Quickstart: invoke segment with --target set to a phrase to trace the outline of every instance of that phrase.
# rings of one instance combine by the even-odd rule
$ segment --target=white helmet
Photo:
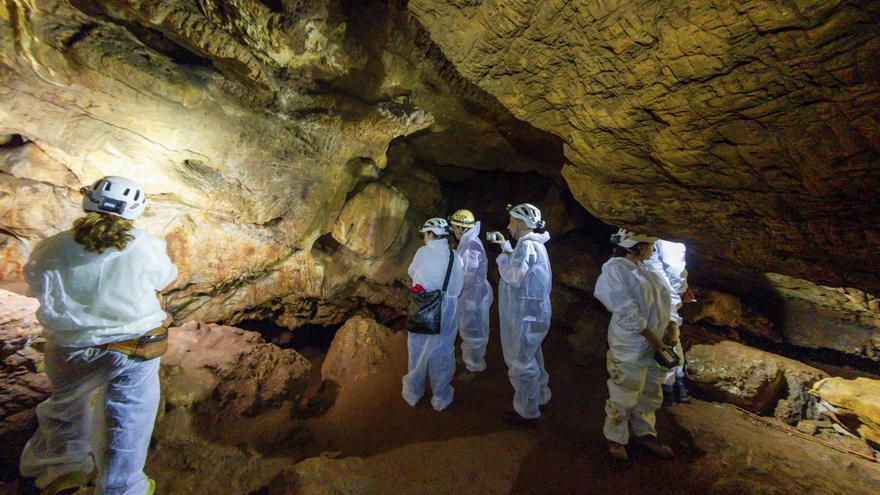
[[[611,236],[611,242],[626,249],[629,249],[640,243],[655,243],[659,238],[640,234],[621,228],[619,231]]]
[[[140,185],[127,178],[115,176],[108,176],[99,180],[92,185],[81,188],[80,192],[84,195],[82,204],[84,211],[101,212],[131,220],[136,218],[145,210],[146,197]]]
[[[527,203],[523,203],[512,207],[508,207],[508,210],[511,217],[522,220],[528,228],[535,229],[535,228],[542,229],[545,227],[546,223],[541,218],[541,213],[539,209],[533,205]]]
[[[427,220],[419,230],[422,233],[430,231],[436,235],[441,236],[448,235],[452,232],[446,220],[442,218],[432,218]]]

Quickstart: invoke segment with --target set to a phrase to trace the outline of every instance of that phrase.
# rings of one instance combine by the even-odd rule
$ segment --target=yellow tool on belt
[[[167,328],[163,326],[154,329],[140,337],[103,345],[106,349],[146,360],[154,359],[163,355],[167,350],[167,344],[168,332]]]

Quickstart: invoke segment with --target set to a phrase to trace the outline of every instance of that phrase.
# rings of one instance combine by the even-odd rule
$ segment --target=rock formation
[[[361,317],[354,317],[338,330],[328,351],[321,368],[321,376],[323,380],[331,380],[341,385],[352,382],[388,367],[389,340],[392,335],[391,330],[372,320]]]
[[[814,383],[828,375],[824,372],[799,362],[729,341],[724,341],[713,345],[695,345],[687,351],[689,379],[695,389],[714,399],[732,403],[761,414],[771,414],[791,424],[803,419],[813,419],[818,417],[815,399],[808,392]]]
[[[553,168],[519,150],[512,143],[550,141],[542,147],[561,149],[559,142],[517,120],[489,96],[454,76],[420,29],[400,7],[377,5],[368,19],[357,5],[332,1],[274,9],[256,1],[236,2],[234,9],[216,1],[158,0],[109,2],[52,0],[36,3],[17,0],[0,5],[0,250],[3,280],[16,280],[32,244],[68,226],[79,213],[79,187],[107,174],[134,175],[149,192],[150,206],[137,225],[165,239],[181,274],[166,296],[175,319],[234,323],[243,319],[270,319],[293,329],[306,323],[339,324],[363,307],[402,309],[406,296],[393,281],[404,278],[406,262],[416,247],[413,226],[430,215],[442,214],[443,201],[436,178],[412,165],[426,161],[485,170],[502,165],[516,171]],[[410,155],[388,152],[393,140]],[[404,143],[399,139],[430,128]],[[487,156],[504,160],[496,166]]]
[[[826,413],[850,431],[858,435],[876,448],[880,448],[880,380],[873,380],[866,378],[857,378],[853,380],[848,380],[837,377],[832,377],[821,380],[815,384],[810,392],[821,401]]]
[[[495,97],[516,116],[563,139],[567,163],[562,173],[576,198],[594,215],[612,224],[644,229],[668,239],[687,239],[693,253],[705,259],[730,261],[760,273],[771,271],[836,286],[849,286],[876,292],[880,287],[875,255],[880,244],[878,219],[880,71],[875,62],[880,54],[877,32],[880,9],[875,1],[786,3],[759,1],[735,4],[721,2],[685,3],[669,1],[581,2],[562,0],[517,3],[444,0],[410,0],[408,7],[462,76]]]

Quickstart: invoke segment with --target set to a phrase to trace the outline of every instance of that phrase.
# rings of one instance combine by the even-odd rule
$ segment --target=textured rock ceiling
[[[358,311],[404,307],[406,292],[399,283],[417,243],[413,226],[448,207],[438,179],[478,185],[496,173],[538,172],[551,184],[566,182],[577,200],[602,220],[688,241],[702,268],[774,273],[878,292],[878,171],[880,76],[879,2],[703,2],[691,7],[679,2],[470,1],[46,0],[5,0],[0,11],[0,280],[16,279],[32,243],[67,227],[79,213],[77,188],[105,174],[133,175],[148,188],[153,205],[138,224],[166,239],[181,274],[167,298],[177,318],[233,322],[246,318],[271,318],[285,326],[340,323]],[[553,225],[587,226],[561,206]],[[534,195],[558,206],[565,203],[545,198],[556,190],[549,186]],[[477,191],[506,190],[503,183]]]
[[[410,0],[409,8],[462,76],[494,96],[518,117],[564,139],[567,163],[563,173],[576,198],[595,215],[608,222],[644,229],[669,238],[687,239],[701,256],[730,261],[753,270],[783,273],[839,286],[854,286],[876,292],[880,285],[876,256],[880,249],[880,63],[880,2],[809,0],[794,2],[762,1],[737,2],[617,1],[502,1]]]

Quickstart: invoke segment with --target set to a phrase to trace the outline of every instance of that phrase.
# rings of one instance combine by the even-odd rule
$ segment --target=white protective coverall
[[[607,357],[609,399],[606,403],[606,417],[604,432],[606,438],[620,444],[627,444],[631,433],[637,436],[656,435],[655,424],[655,412],[662,403],[661,385],[667,373],[655,362],[648,340],[640,334],[646,327],[662,339],[671,320],[680,324],[680,319],[674,309],[673,292],[664,274],[643,263],[636,264],[623,256],[609,259],[602,267],[602,273],[597,281],[594,294],[612,314],[608,332],[609,349]]]
[[[552,273],[548,255],[544,244],[551,238],[547,232],[541,234],[531,233],[520,238],[514,250],[508,241],[502,245],[503,252],[497,259],[500,277],[499,290],[499,307],[501,342],[510,380],[514,390],[513,407],[522,418],[532,419],[540,416],[539,406],[550,402],[549,375],[545,369],[541,345],[549,330],[552,313],[550,294],[552,285]]]
[[[166,316],[155,294],[176,279],[177,270],[167,255],[165,242],[136,228],[132,232],[134,239],[121,251],[111,247],[100,254],[87,252],[74,239],[71,231],[63,232],[38,243],[23,271],[31,292],[41,303],[37,314],[47,340],[45,367],[53,387],[53,394],[36,408],[39,428],[22,453],[20,470],[23,476],[36,478],[36,486],[41,489],[68,472],[90,472],[93,467],[90,451],[91,401],[94,392],[101,391],[103,408],[97,412],[106,424],[106,433],[101,432],[95,453],[99,466],[97,484],[99,494],[141,495],[147,492],[148,482],[143,469],[159,401],[159,358],[146,361],[94,346],[138,337],[161,325]]]
[[[462,358],[468,370],[472,372],[480,372],[486,369],[485,355],[489,337],[489,312],[494,298],[492,288],[487,278],[488,268],[488,259],[480,237],[481,223],[476,221],[475,226],[462,235],[457,251],[464,263],[464,280],[458,308],[459,314],[458,330],[462,340]]]
[[[676,311],[682,306],[681,295],[688,289],[686,264],[685,260],[686,248],[684,244],[661,240],[657,240],[654,245],[655,249],[651,259],[645,262],[651,265],[653,270],[665,273],[673,292],[673,299]],[[663,384],[672,386],[676,380],[684,377],[684,364],[672,369],[667,374]],[[680,341],[675,347],[676,352],[682,359],[682,363],[684,363],[684,351]]]
[[[424,394],[427,374],[431,381],[432,397],[431,403],[433,408],[438,411],[445,409],[453,400],[454,390],[451,384],[455,371],[454,349],[456,334],[458,301],[463,285],[463,262],[459,254],[454,254],[452,270],[441,308],[441,333],[434,335],[408,333],[408,374],[403,377],[402,395],[408,404],[414,407]],[[418,250],[408,270],[413,285],[419,284],[427,291],[438,290],[442,288],[449,261],[450,248],[447,239],[431,240]]]

